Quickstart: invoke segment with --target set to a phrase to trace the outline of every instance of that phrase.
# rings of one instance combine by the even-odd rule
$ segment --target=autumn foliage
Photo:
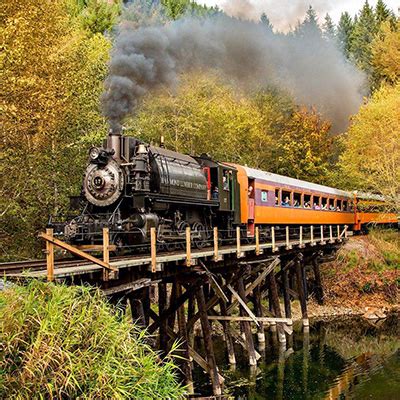
[[[45,227],[48,216],[53,213],[67,212],[68,196],[79,192],[88,147],[100,144],[107,131],[107,124],[100,111],[100,102],[115,26],[120,15],[131,19],[135,24],[156,22],[165,23],[190,12],[198,18],[222,11],[197,5],[189,0],[162,1],[159,8],[146,0],[135,1],[135,9],[124,9],[121,2],[105,2],[101,0],[3,0],[0,7],[0,32],[2,37],[0,106],[2,111],[1,134],[0,258],[6,259],[38,256],[41,251],[36,234]],[[399,195],[400,92],[399,81],[400,28],[398,19],[380,0],[375,10],[365,4],[356,21],[344,14],[336,28],[329,17],[320,29],[314,9],[309,8],[305,19],[291,34],[309,29],[329,40],[336,40],[347,58],[369,74],[373,94],[353,120],[347,134],[334,136],[330,131],[330,122],[323,119],[317,110],[306,108],[277,87],[268,87],[249,92],[223,80],[212,71],[194,71],[181,77],[182,84],[172,93],[162,90],[147,97],[135,116],[126,121],[126,133],[156,143],[163,134],[169,148],[192,154],[208,153],[219,160],[235,162],[290,176],[349,189],[365,190],[384,194],[395,200]],[[260,21],[268,30],[274,29],[265,14]]]

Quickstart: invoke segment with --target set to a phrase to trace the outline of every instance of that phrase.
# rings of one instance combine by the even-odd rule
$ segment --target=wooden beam
[[[271,228],[271,236],[272,248],[272,252],[278,251],[277,250],[275,243],[275,228],[273,225]]]
[[[229,300],[222,289],[212,273],[208,270],[204,263],[200,260],[199,261],[200,265],[204,268],[209,279],[209,281],[215,292],[218,297],[226,303],[229,301]]]
[[[151,249],[151,269],[152,273],[155,273],[156,271],[157,266],[156,251],[156,239],[157,241],[156,234],[156,229],[155,227],[151,227],[150,229]]]
[[[103,227],[103,261],[107,264],[109,264],[109,228],[105,227],[104,229]],[[110,277],[109,271],[107,269],[103,269],[103,279],[104,281],[108,281]]]
[[[300,226],[299,237],[299,247],[302,248],[304,247],[303,240],[303,226]]]
[[[236,227],[236,244],[237,248],[236,252],[237,254],[237,258],[240,258],[241,256],[241,245],[240,230],[240,226]]]
[[[47,275],[47,279],[49,282],[54,281],[54,245],[50,241],[46,241],[46,255]],[[49,228],[47,230],[46,228],[46,233],[49,237],[53,238],[53,229]]]
[[[292,249],[292,246],[290,244],[290,233],[289,226],[286,226],[286,249],[288,250]]]
[[[88,254],[62,241],[43,233],[40,233],[39,236],[45,240],[61,248],[70,252],[75,255],[83,258],[95,264],[107,269],[111,271],[118,271],[118,269],[114,267],[109,264],[103,263],[105,262]]]
[[[218,253],[218,228],[216,227],[214,227],[213,232],[214,250],[214,261],[216,262],[220,261],[220,259]]]
[[[256,246],[255,253],[257,256],[261,254],[260,245],[259,228],[257,225],[255,228],[255,234]]]
[[[151,279],[147,278],[142,278],[132,282],[104,289],[102,291],[105,295],[109,295],[126,291],[128,292],[132,292],[157,283],[159,281],[151,281]]]
[[[192,228],[188,227],[186,229],[186,266],[190,267],[191,265],[191,229]]]
[[[206,351],[206,356],[212,384],[213,390],[213,394],[218,396],[222,395],[222,389],[220,381],[214,352],[212,339],[209,321],[208,320],[206,307],[204,294],[202,286],[198,286],[196,292],[196,296],[198,307],[200,314],[200,318],[203,334],[204,344]]]
[[[280,262],[280,261],[279,257],[276,257],[268,267],[246,288],[245,291],[246,296],[250,294],[266,277],[268,275],[273,271]],[[227,309],[229,313],[234,307],[237,303],[239,301],[235,298],[232,302]]]
[[[238,322],[243,321],[250,322],[254,322],[254,321],[251,317],[241,316],[234,316],[230,315],[226,316],[218,315],[209,315],[208,318],[210,320],[227,321]],[[287,318],[279,317],[281,318],[269,317],[256,317],[256,320],[261,323],[269,323],[273,322],[278,323],[285,323],[289,324],[293,323],[291,318]]]
[[[183,303],[177,310],[178,318],[179,335],[182,340],[181,351],[183,351],[182,368],[185,378],[185,383],[188,387],[189,394],[194,392],[193,384],[192,371],[191,369],[189,353],[189,343],[186,322],[185,311]],[[177,283],[177,296],[178,298],[182,296],[182,285],[179,283]],[[190,234],[190,227],[189,229],[189,236]]]
[[[258,327],[259,325],[259,324],[256,317],[246,304],[245,302],[239,294],[234,290],[230,284],[228,284],[227,287],[231,292],[236,299],[246,312],[257,325]]]
[[[330,238],[329,243],[334,243],[333,236],[332,224],[331,226],[330,224],[329,228]]]
[[[312,224],[310,227],[310,238],[311,246],[315,246],[314,237],[314,227]]]

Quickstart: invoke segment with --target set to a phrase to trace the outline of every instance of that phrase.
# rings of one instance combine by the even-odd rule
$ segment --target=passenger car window
[[[267,202],[268,200],[268,192],[264,190],[262,191],[261,192],[261,201],[263,202]]]

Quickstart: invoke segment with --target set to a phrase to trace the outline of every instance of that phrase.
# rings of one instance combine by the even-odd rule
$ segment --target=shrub
[[[107,399],[136,398],[144,399],[167,398],[182,398],[185,390],[177,381],[176,368],[169,356],[162,363],[157,355],[145,342],[145,332],[139,332],[125,316],[114,312],[98,290],[86,287],[70,287],[33,281],[26,286],[13,286],[0,292],[0,398],[39,399],[65,398]]]

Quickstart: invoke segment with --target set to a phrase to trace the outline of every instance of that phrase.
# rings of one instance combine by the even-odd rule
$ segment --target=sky
[[[347,11],[353,16],[360,10],[366,0],[197,0],[198,4],[217,5],[224,10],[227,14],[247,19],[253,19],[258,20],[262,12],[266,13],[274,27],[278,30],[285,31],[295,26],[298,20],[302,20],[307,8],[311,4],[318,14],[321,23],[326,13],[330,14],[335,23],[338,21],[342,12]],[[397,13],[400,6],[400,0],[385,0],[385,4]],[[375,6],[377,0],[369,0],[370,5]]]

